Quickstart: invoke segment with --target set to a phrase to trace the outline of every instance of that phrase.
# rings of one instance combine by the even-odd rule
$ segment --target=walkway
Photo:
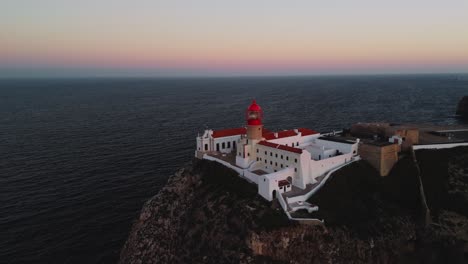
[[[349,162],[335,168],[329,171],[321,176],[317,177],[317,182],[313,184],[308,184],[304,190],[293,186],[293,190],[289,192],[281,194],[287,205],[287,212],[293,212],[300,209],[304,209],[310,212],[317,211],[319,206],[313,205],[306,201],[321,188],[331,176],[334,172],[356,161],[361,159],[358,157],[353,157],[353,159]]]

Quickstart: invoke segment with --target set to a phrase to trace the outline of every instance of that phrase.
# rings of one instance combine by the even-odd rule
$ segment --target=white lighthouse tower
[[[252,162],[256,160],[256,156],[255,145],[264,138],[262,137],[263,129],[263,123],[262,125],[263,112],[260,106],[253,100],[250,106],[247,108],[246,112],[247,130],[246,137],[241,137],[237,146],[236,165],[246,169]]]

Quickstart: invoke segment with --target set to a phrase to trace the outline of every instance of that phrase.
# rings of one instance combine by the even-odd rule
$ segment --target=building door
[[[272,194],[273,199],[276,199],[276,190],[274,190],[273,189]]]
[[[208,144],[205,144],[204,147],[205,151],[209,150],[208,149]]]
[[[220,147],[218,142],[216,145],[216,151],[220,151]]]

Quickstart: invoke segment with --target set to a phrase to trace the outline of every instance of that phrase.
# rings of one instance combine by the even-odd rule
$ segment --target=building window
[[[259,153],[259,149],[257,149],[256,152]]]
[[[297,159],[295,159],[295,163],[297,163]]]
[[[222,149],[225,149],[225,142],[223,142],[222,145]]]
[[[296,146],[299,146],[299,142],[298,143],[297,141]]]
[[[205,144],[205,151],[209,150],[208,149],[208,144]]]
[[[270,156],[274,156],[272,154],[274,153],[270,152]]]
[[[236,148],[236,143],[237,142],[233,141],[233,148]]]
[[[275,162],[275,166],[277,166],[277,162]]]
[[[239,152],[239,156],[241,156],[241,152]]]
[[[289,158],[290,157],[286,156],[286,160],[289,160]]]
[[[265,155],[267,155],[267,151],[265,151]]]
[[[272,161],[270,161],[270,165],[272,165]]]
[[[230,148],[231,146],[231,142],[227,142],[227,148]]]
[[[277,152],[275,155],[276,159],[278,156]]]
[[[280,167],[283,168],[283,164],[281,164]]]
[[[282,158],[280,159],[283,159],[283,155],[279,156]]]
[[[295,168],[294,171],[297,172],[297,168]]]
[[[277,172],[277,170],[274,170],[274,172]]]
[[[257,156],[256,161],[259,161],[259,158]]]
[[[265,163],[267,163],[267,160],[265,160]]]
[[[250,153],[247,153],[247,156],[250,156]]]

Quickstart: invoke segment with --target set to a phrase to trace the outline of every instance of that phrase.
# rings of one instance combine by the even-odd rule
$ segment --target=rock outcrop
[[[456,114],[461,116],[464,117],[468,117],[468,96],[464,96],[459,102],[457,108]]]
[[[170,177],[166,186],[144,205],[139,218],[135,222],[128,238],[121,252],[120,263],[406,263],[464,263],[468,259],[466,234],[468,226],[467,216],[460,211],[447,208],[438,211],[436,221],[426,229],[418,225],[418,198],[411,175],[411,165],[406,158],[389,176],[382,178],[365,163],[359,163],[345,172],[338,173],[317,193],[316,202],[320,204],[319,216],[325,219],[325,225],[302,225],[288,220],[276,202],[270,203],[258,196],[256,187],[239,178],[235,172],[215,162],[195,160]],[[468,173],[468,168],[457,167],[457,173]],[[461,186],[458,177],[456,186],[459,193]]]

